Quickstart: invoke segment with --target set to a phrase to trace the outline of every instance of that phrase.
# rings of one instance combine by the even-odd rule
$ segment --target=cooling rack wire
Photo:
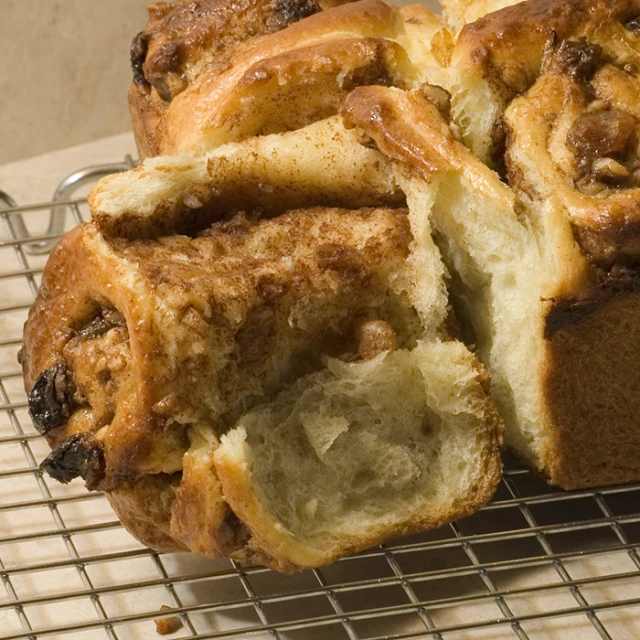
[[[8,193],[0,192],[0,538],[0,635],[1,639],[70,638],[119,640],[158,637],[155,622],[162,619],[179,627],[170,638],[247,638],[285,640],[370,640],[388,638],[485,639],[640,639],[640,484],[592,491],[559,492],[510,461],[493,503],[475,515],[439,530],[401,539],[321,569],[287,576],[227,560],[207,561],[188,554],[159,555],[141,546],[121,527],[101,493],[88,493],[79,481],[61,486],[40,473],[37,465],[49,449],[30,423],[16,354],[20,346],[22,325],[36,291],[48,252],[61,233],[86,219],[88,210],[81,192],[103,175],[133,166],[130,157],[123,162],[83,169],[64,179],[51,202],[20,207]]]

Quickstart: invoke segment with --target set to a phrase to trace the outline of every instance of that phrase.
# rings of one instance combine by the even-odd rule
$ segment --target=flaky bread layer
[[[362,147],[353,133],[345,130],[339,118],[334,117],[293,132],[260,137],[222,146],[201,158],[186,156],[166,156],[148,160],[132,171],[108,176],[100,181],[89,196],[93,219],[105,234],[135,237],[163,235],[182,230],[193,232],[223,218],[231,211],[260,209],[264,215],[274,216],[295,208],[326,205],[353,208],[369,206],[402,204],[404,197],[392,180],[385,157],[373,150]]]

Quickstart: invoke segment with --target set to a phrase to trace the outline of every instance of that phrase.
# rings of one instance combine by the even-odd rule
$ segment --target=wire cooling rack
[[[87,492],[79,481],[63,486],[42,475],[37,466],[49,449],[31,425],[16,354],[20,346],[22,325],[37,289],[48,251],[62,233],[88,216],[86,202],[77,191],[105,174],[132,166],[129,161],[80,170],[63,181],[52,202],[20,208],[7,193],[0,192],[0,447],[0,637],[5,639],[58,638],[145,639],[158,637],[156,623],[168,625],[171,638],[252,638],[286,640],[345,640],[393,638],[484,639],[640,639],[640,484],[593,491],[562,492],[551,489],[536,477],[510,462],[492,504],[473,516],[436,531],[401,539],[318,570],[287,576],[226,560],[211,561],[187,554],[159,555],[138,544],[120,525],[102,494]]]

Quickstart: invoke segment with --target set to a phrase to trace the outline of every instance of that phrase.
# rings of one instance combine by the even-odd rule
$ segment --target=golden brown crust
[[[565,40],[585,37],[591,42],[599,42],[608,38],[612,24],[621,25],[640,13],[640,3],[636,0],[529,0],[490,14],[462,28],[456,48],[455,57],[459,66],[473,69],[493,84],[496,89],[506,98],[511,98],[527,90],[539,75],[548,46],[553,46]]]
[[[399,12],[378,0],[362,0],[307,17],[285,29],[232,46],[223,56],[224,62],[193,65],[194,71],[174,73],[177,79],[173,90],[167,88],[165,97],[171,97],[170,102],[164,101],[148,83],[134,84],[129,93],[135,132],[141,154],[160,153],[176,154],[181,152],[202,153],[222,143],[255,135],[294,129],[334,114],[350,88],[363,83],[403,83],[402,77],[408,76],[406,55],[393,41],[394,35],[402,33],[402,18]],[[179,46],[190,51],[195,45],[182,42],[180,33],[161,29],[159,39],[163,47]],[[183,15],[181,29],[190,32],[186,26],[190,20],[196,24],[194,15]],[[203,57],[199,50],[189,56]]]
[[[633,114],[616,108],[605,100],[601,83],[591,90],[568,74],[552,70],[541,77],[527,95],[513,103],[506,113],[509,140],[506,164],[511,168],[510,184],[537,199],[547,198],[552,200],[555,207],[565,212],[571,224],[588,233],[576,237],[586,241],[583,251],[596,262],[612,264],[616,256],[631,257],[636,246],[633,230],[640,219],[640,187],[635,173],[640,167],[635,146],[639,124]],[[609,159],[623,174],[618,177],[606,172],[607,166],[598,164]],[[521,169],[525,162],[529,163],[527,171]],[[633,78],[635,86],[640,87],[640,82]],[[607,73],[608,65],[601,70]],[[602,244],[609,238],[608,246]]]
[[[131,46],[131,61],[134,78],[129,90],[129,103],[137,146],[141,158],[162,153],[160,143],[164,116],[171,101],[202,73],[219,74],[228,68],[239,47],[263,35],[278,31],[299,20],[320,11],[327,3],[310,0],[243,0],[233,3],[222,0],[179,0],[173,3],[153,4],[148,6],[149,21],[144,30],[137,35]]]
[[[638,417],[640,410],[640,371],[638,364],[640,357],[640,293],[620,294],[595,302],[576,319],[555,330],[546,342],[546,352],[540,365],[549,421],[554,425],[553,437],[549,444],[543,473],[550,483],[569,489],[600,486],[637,481],[640,476],[640,440],[638,436]]]
[[[341,111],[346,127],[356,127],[372,140],[380,151],[394,160],[408,164],[428,182],[442,172],[457,171],[473,184],[480,194],[486,195],[495,200],[508,216],[514,214],[509,210],[514,198],[508,188],[495,180],[495,175],[471,154],[462,143],[456,140],[449,126],[435,104],[419,91],[407,92],[371,86],[358,88],[351,93]]]
[[[169,475],[159,474],[143,477],[131,483],[123,484],[107,493],[110,504],[118,516],[119,520],[130,533],[144,544],[157,551],[164,552],[189,551],[188,547],[180,543],[170,530],[171,511],[175,496],[175,492],[180,483],[180,474]]]
[[[229,56],[235,47],[256,37],[280,30],[297,21],[321,10],[320,4],[313,1],[279,0],[260,1],[248,0],[232,3],[222,0],[179,0],[173,3],[153,4],[148,6],[149,21],[146,27],[134,40],[131,53],[134,81],[139,84],[149,84],[163,101],[169,102],[206,68],[212,66],[222,69],[230,65]]]
[[[145,305],[143,293],[126,287],[112,287],[113,279],[126,278],[127,274],[112,256],[102,250],[102,244],[95,230],[90,225],[75,229],[65,236],[53,250],[44,273],[38,297],[31,310],[24,330],[23,369],[26,390],[30,392],[42,372],[65,360],[64,351],[69,342],[98,316],[102,308],[115,308],[122,314],[128,327],[136,326],[137,332],[130,339],[133,352],[149,347],[157,351],[157,336],[149,317],[149,307]],[[115,438],[107,433],[104,439],[111,451],[106,460],[106,475],[102,488],[109,489],[119,481],[135,480],[139,474],[130,475],[129,470],[148,453],[153,432],[161,429],[162,419],[149,409],[159,400],[149,394],[149,386],[144,382],[159,376],[159,382],[167,379],[156,370],[150,359],[142,357],[131,371],[132,376],[127,376],[126,385],[138,390],[117,408],[126,435]],[[91,396],[92,385],[88,380],[86,385],[77,383],[79,392],[78,407],[65,425],[47,432],[47,438],[52,446],[57,446],[79,431],[94,431],[104,427],[103,415],[93,415],[91,407],[87,405],[87,395]],[[105,386],[111,379],[112,363],[96,358],[95,367],[109,374],[101,377]],[[60,324],[59,318],[65,318],[67,322]],[[100,397],[96,403],[104,404]],[[130,364],[125,359],[125,368]]]
[[[131,83],[128,92],[129,111],[132,121],[132,126],[139,159],[160,155],[161,149],[158,141],[161,140],[162,120],[166,107],[164,102],[154,97],[147,86],[135,83]]]
[[[453,90],[456,116],[463,129],[465,141],[483,161],[503,172],[502,158],[505,144],[502,117],[509,102],[529,89],[541,73],[548,69],[551,57],[564,53],[566,71],[583,80],[588,79],[590,62],[594,52],[603,52],[604,58],[624,68],[640,69],[640,41],[635,21],[640,11],[640,1],[632,0],[530,0],[512,5],[464,26],[450,56],[451,66],[444,75],[444,85]],[[584,45],[581,52],[576,44]]]

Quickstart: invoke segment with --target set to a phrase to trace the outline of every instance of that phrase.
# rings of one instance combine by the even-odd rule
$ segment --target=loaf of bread
[[[151,5],[149,26],[134,40],[130,102],[139,150],[148,159],[136,170],[104,179],[91,195],[92,221],[68,235],[53,253],[27,324],[22,358],[32,417],[55,449],[43,467],[63,482],[80,474],[91,488],[104,489],[126,527],[156,550],[185,549],[261,562],[284,572],[319,565],[400,534],[436,526],[471,512],[489,500],[498,480],[501,421],[489,397],[487,373],[467,347],[472,348],[491,374],[491,395],[506,423],[506,446],[549,482],[568,489],[640,480],[640,366],[637,227],[640,214],[638,139],[639,0],[446,1],[444,20],[422,7],[393,8],[378,0],[349,3],[249,3],[239,13],[223,0]]]
[[[32,418],[54,448],[42,467],[63,483],[80,475],[91,489],[104,489],[124,525],[139,539],[157,550],[192,550],[210,557],[226,556],[262,563],[284,572],[321,565],[393,537],[434,527],[471,513],[490,499],[500,478],[502,421],[489,397],[487,371],[452,333],[456,325],[448,304],[443,265],[432,238],[420,181],[392,169],[381,153],[363,146],[335,117],[302,129],[226,145],[201,158],[155,158],[132,171],[103,179],[90,197],[94,221],[73,230],[57,245],[45,269],[39,294],[25,327],[22,359]]]

